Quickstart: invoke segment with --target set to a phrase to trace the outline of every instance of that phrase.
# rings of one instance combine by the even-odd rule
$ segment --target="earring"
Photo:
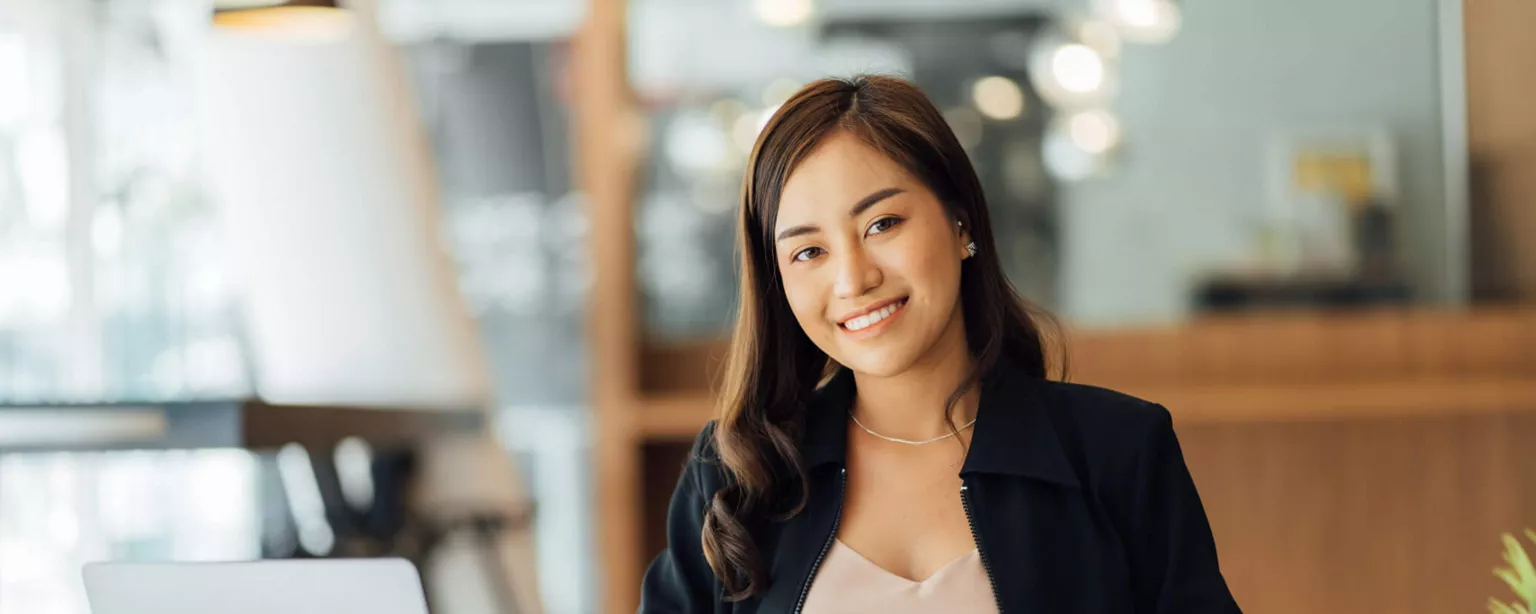
[[[968,243],[965,247],[969,257],[973,257],[977,255],[978,251],[978,247],[974,241]]]

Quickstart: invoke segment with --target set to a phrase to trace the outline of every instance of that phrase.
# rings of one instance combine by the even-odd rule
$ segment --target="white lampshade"
[[[368,10],[355,10],[292,7],[221,13],[208,33],[199,74],[199,121],[211,190],[234,259],[240,266],[241,304],[258,394],[272,402],[410,407],[482,406],[489,395],[485,363],[440,233],[437,193],[424,131],[413,106],[402,65],[394,49],[379,37]]]

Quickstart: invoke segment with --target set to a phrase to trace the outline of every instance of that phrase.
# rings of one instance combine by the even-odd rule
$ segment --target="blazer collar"
[[[971,447],[961,470],[962,475],[975,472],[1009,475],[1035,479],[1073,488],[1081,486],[1068,459],[1040,391],[1041,380],[1029,376],[1006,359],[1002,359],[992,373],[982,381],[982,393]],[[802,446],[802,456],[808,470],[826,464],[844,465],[846,457],[848,417],[856,392],[853,373],[844,367],[818,390],[809,406]]]

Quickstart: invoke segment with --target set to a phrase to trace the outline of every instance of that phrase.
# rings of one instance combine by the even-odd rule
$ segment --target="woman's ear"
[[[960,256],[962,260],[974,255],[973,248],[974,244],[968,229],[963,221],[957,221],[957,227],[960,249]]]

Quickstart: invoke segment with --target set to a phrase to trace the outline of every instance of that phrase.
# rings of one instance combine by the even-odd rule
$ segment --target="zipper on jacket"
[[[807,577],[803,584],[796,606],[793,610],[794,614],[800,614],[811,586],[824,559],[835,541],[841,518],[841,514],[846,494],[846,467],[840,470],[840,481],[838,503],[833,526],[820,552],[815,560]]]
[[[962,484],[960,490],[962,504],[973,540],[976,544],[978,553],[982,567],[987,576],[999,614],[1003,612],[1002,603],[995,577],[988,562],[986,551],[979,537],[972,514],[969,497],[968,486],[962,477]]]

